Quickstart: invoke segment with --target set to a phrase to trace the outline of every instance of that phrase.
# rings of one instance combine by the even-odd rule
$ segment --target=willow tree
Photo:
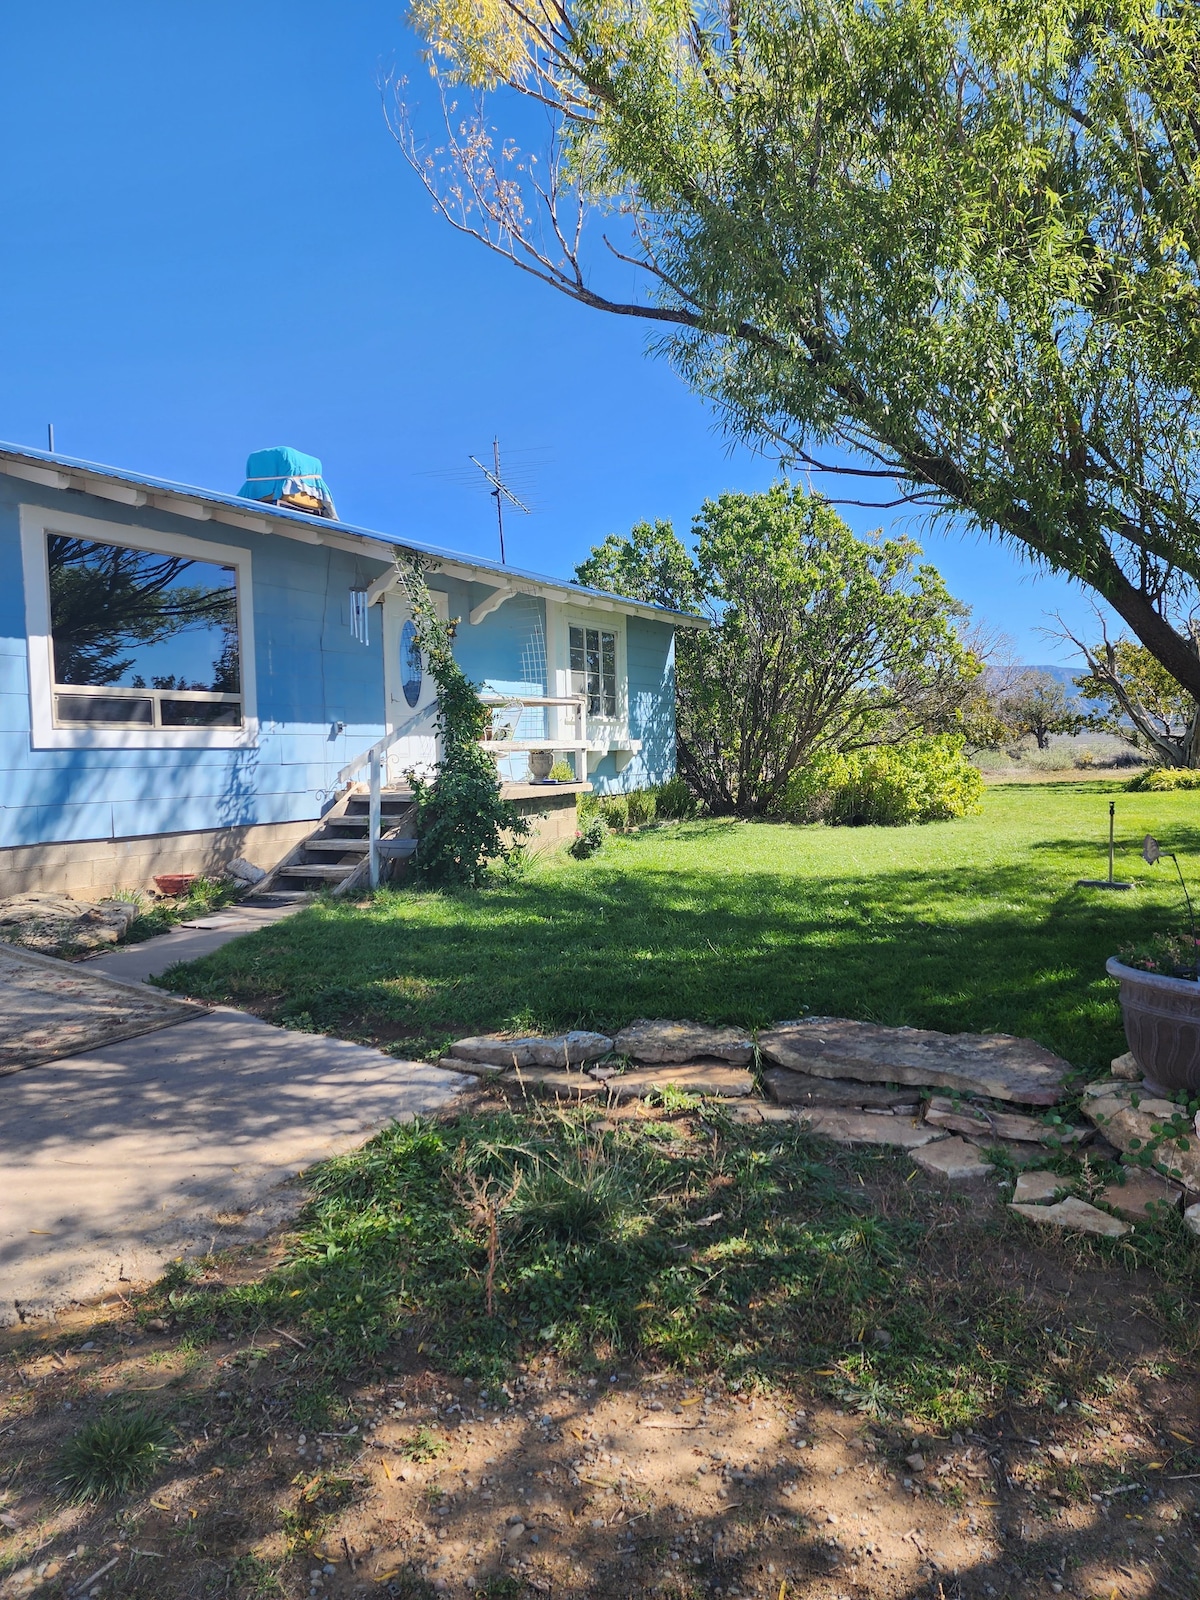
[[[1196,378],[1200,358],[1200,5],[1184,0],[685,0],[412,0],[411,15],[442,93],[448,139],[427,154],[413,118],[398,100],[394,130],[446,217],[577,302],[654,324],[657,347],[739,436],[771,444],[813,473],[848,470],[897,482],[897,499],[967,520],[1097,591],[1178,682],[1200,697],[1200,654],[1191,621],[1193,581],[1200,576]],[[522,98],[550,111],[548,148],[523,153],[512,139]],[[611,291],[632,265],[643,287],[630,298]],[[589,247],[588,218],[598,217],[607,249]]]

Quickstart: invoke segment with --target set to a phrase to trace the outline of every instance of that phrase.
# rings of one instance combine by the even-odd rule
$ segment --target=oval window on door
[[[410,707],[416,708],[421,695],[423,676],[422,656],[414,623],[410,618],[403,625],[400,641],[401,684],[405,699]]]

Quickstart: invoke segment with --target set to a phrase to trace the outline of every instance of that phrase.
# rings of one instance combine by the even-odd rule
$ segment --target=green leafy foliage
[[[1195,942],[1190,933],[1163,934],[1157,933],[1134,942],[1122,945],[1117,952],[1118,959],[1127,966],[1162,975],[1194,980],[1197,975],[1198,953]]]
[[[765,816],[779,811],[788,783],[798,769],[824,751],[846,752],[881,742],[894,742],[954,726],[981,666],[956,632],[965,610],[952,599],[934,567],[918,563],[919,547],[908,539],[860,540],[822,499],[782,485],[758,495],[727,494],[704,505],[695,521],[695,562],[675,540],[671,574],[690,568],[689,597],[704,608],[712,625],[709,632],[681,631],[676,640],[677,756],[681,774],[709,812]],[[662,565],[670,527],[636,528],[626,542],[611,536],[576,573],[590,583],[644,582],[634,598],[656,598],[653,574]]]
[[[661,821],[680,821],[689,819],[695,816],[698,808],[696,799],[683,777],[675,776],[652,790],[656,818]]]
[[[597,812],[603,819],[608,828],[614,831],[623,831],[629,824],[629,808],[626,796],[620,794],[601,796],[597,804]]]
[[[466,203],[477,235],[584,305],[653,320],[658,348],[738,435],[824,471],[826,446],[849,448],[866,476],[891,476],[920,503],[957,514],[1098,591],[1172,676],[1200,699],[1200,662],[1186,621],[1199,572],[1200,403],[1200,242],[1194,176],[1200,161],[1200,8],[1186,0],[1065,0],[1049,7],[1044,0],[732,0],[664,6],[644,0],[571,0],[544,10],[509,1],[412,0],[411,14],[435,70],[484,92],[468,132],[455,127],[460,163],[434,173],[411,138],[409,155],[455,220]],[[619,211],[632,219],[644,292],[614,295],[586,244],[548,260],[541,194],[562,218],[573,197],[585,217]],[[488,105],[485,92],[502,87],[551,109],[550,183],[512,147],[506,100]]]
[[[575,775],[571,766],[565,759],[559,758],[552,763],[548,776],[551,781],[558,783],[571,783],[575,781]]]
[[[951,820],[980,810],[985,786],[980,773],[965,755],[962,736],[946,735],[895,746],[881,746],[847,755],[831,754],[818,759],[792,777],[781,810],[794,821],[824,821],[835,824],[890,826]]]
[[[59,1485],[67,1498],[82,1501],[122,1496],[146,1483],[169,1455],[171,1433],[163,1419],[141,1410],[123,1414],[114,1411],[85,1423],[63,1449],[59,1466]]]
[[[1126,787],[1131,791],[1166,792],[1182,790],[1192,790],[1200,788],[1200,769],[1172,767],[1150,767],[1129,780]]]
[[[654,789],[629,791],[625,796],[628,827],[634,828],[649,825],[655,821],[657,813],[657,795]]]
[[[581,825],[574,839],[568,848],[571,855],[577,859],[584,860],[597,854],[603,847],[608,835],[608,827],[603,817],[596,812],[580,818]]]
[[[1123,638],[1112,642],[1106,638],[1097,646],[1080,645],[1088,664],[1088,672],[1075,680],[1084,698],[1097,707],[1090,720],[1093,726],[1118,733],[1153,753],[1153,759],[1172,768],[1194,769],[1200,761],[1200,701],[1183,687],[1145,647]]]
[[[491,862],[507,860],[514,851],[514,841],[530,832],[529,824],[511,804],[501,800],[495,764],[480,742],[490,713],[478,698],[478,687],[465,676],[454,657],[450,629],[439,619],[418,565],[414,562],[404,576],[404,587],[430,674],[438,684],[438,720],[443,752],[432,783],[414,775],[411,780],[417,799],[418,848],[414,871],[417,881],[434,888],[481,885]]]

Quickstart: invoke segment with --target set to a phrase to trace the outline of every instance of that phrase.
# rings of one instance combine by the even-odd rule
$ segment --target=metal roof
[[[390,535],[283,507],[115,468],[64,455],[0,442],[0,472],[42,487],[77,490],[131,506],[150,505],[156,509],[200,520],[213,520],[255,532],[297,538],[306,543],[329,544],[386,561],[395,550],[411,551],[435,559],[444,572],[497,587],[560,596],[584,605],[642,615],[688,627],[707,628],[703,618],[451,550],[405,536]],[[384,550],[363,547],[380,544]]]

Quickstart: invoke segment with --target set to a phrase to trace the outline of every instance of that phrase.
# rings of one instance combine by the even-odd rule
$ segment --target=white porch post
[[[379,845],[381,813],[381,757],[377,748],[371,751],[369,774],[369,808],[368,831],[369,877],[371,889],[377,888],[379,883]]]

